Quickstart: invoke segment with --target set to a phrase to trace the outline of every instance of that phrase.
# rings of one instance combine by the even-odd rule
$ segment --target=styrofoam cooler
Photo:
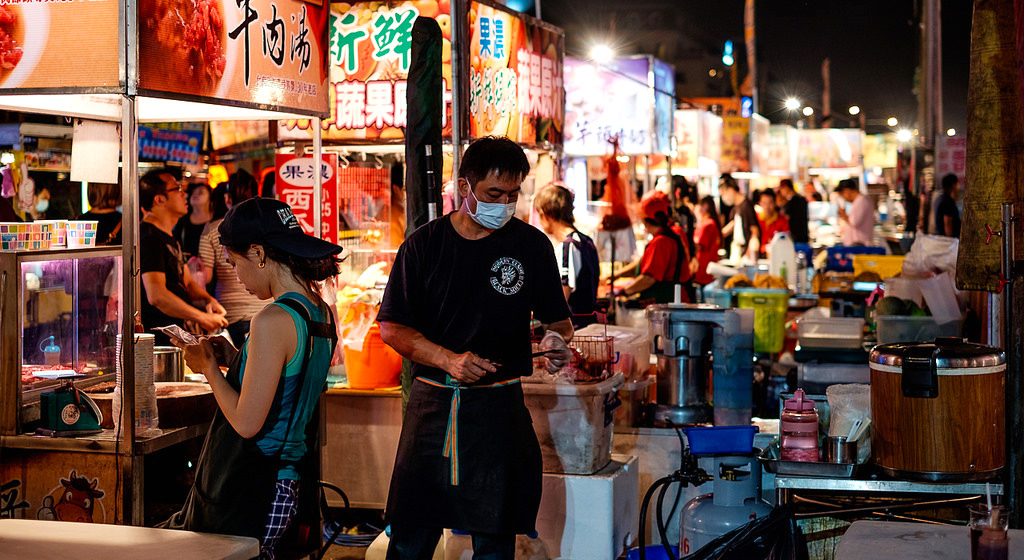
[[[530,378],[524,378],[523,389],[525,401],[533,419],[534,427],[541,449],[544,473],[593,474],[606,466],[611,458],[610,453],[613,430],[613,392],[623,385],[622,373],[615,373],[612,377],[598,383],[576,384],[540,383]]]

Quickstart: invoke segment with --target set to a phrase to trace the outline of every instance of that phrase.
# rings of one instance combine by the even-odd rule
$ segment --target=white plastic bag
[[[903,276],[920,277],[925,277],[944,272],[949,272],[955,276],[959,241],[957,238],[933,235],[918,234],[905,258],[902,269]]]
[[[869,421],[871,412],[870,391],[870,385],[864,384],[837,384],[827,387],[826,394],[831,413],[831,419],[828,431],[828,436],[848,436],[853,425],[858,420],[864,422]],[[857,440],[858,463],[864,463],[870,456],[870,430],[869,430]]]

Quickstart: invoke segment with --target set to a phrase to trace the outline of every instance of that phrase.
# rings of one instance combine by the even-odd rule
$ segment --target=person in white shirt
[[[843,204],[839,205],[838,212],[841,223],[841,241],[844,246],[850,246],[859,245],[868,246],[872,244],[873,230],[875,223],[875,209],[870,199],[859,191],[856,181],[852,179],[841,180],[834,191],[846,202],[852,204],[848,213]]]

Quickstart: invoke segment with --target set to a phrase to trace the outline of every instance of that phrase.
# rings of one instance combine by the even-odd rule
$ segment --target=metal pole
[[[1018,340],[1014,335],[1017,328],[1012,320],[1014,307],[1014,291],[1016,287],[1013,274],[1014,254],[1014,203],[1003,203],[1001,207],[1002,237],[1002,246],[1001,273],[1006,282],[1002,292],[1003,338],[1006,361],[1005,404],[1005,444],[1006,464],[1004,482],[1004,494],[1010,507],[1015,509],[1011,514],[1011,527],[1018,529],[1021,525],[1021,513],[1015,510],[1023,504],[1022,495],[1024,488],[1021,483],[1024,478],[1024,451],[1017,442],[1024,431],[1024,408],[1020,399],[1022,386],[1021,377],[1017,370],[1018,362]]]
[[[134,423],[135,411],[135,326],[141,306],[141,292],[139,286],[139,221],[140,215],[138,193],[138,135],[136,98],[132,95],[124,95],[121,102],[122,160],[122,213],[121,336],[121,352],[119,357],[121,370],[121,404],[120,435],[121,475],[124,501],[122,517],[124,523],[138,525],[142,523],[142,511],[137,511],[133,480],[137,474],[133,468],[135,437]]]
[[[314,210],[313,215],[314,235],[319,238],[323,238],[322,218],[323,210],[322,201],[322,175],[321,166],[323,165],[322,154],[322,135],[321,120],[318,116],[312,119],[313,133],[313,168],[314,172],[313,195],[313,204]],[[334,243],[338,243],[339,239],[331,239],[330,242]],[[332,171],[337,174],[337,169]]]
[[[463,99],[463,92],[468,90],[468,79],[465,53],[469,52],[467,32],[467,0],[457,0],[451,3],[451,10],[452,22],[456,22],[452,27],[451,63],[452,69],[452,146],[453,152],[452,179],[456,187],[453,194],[454,207],[457,211],[461,203],[459,191],[457,184],[461,157],[462,127],[463,117],[461,108],[464,103],[469,106]]]

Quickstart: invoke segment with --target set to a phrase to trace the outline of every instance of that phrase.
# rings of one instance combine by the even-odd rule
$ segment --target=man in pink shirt
[[[874,206],[868,197],[860,193],[855,180],[851,179],[841,180],[835,190],[843,200],[852,205],[848,213],[842,204],[839,205],[838,212],[841,223],[841,241],[844,246],[862,245],[867,246],[872,245],[873,229],[875,223]]]

